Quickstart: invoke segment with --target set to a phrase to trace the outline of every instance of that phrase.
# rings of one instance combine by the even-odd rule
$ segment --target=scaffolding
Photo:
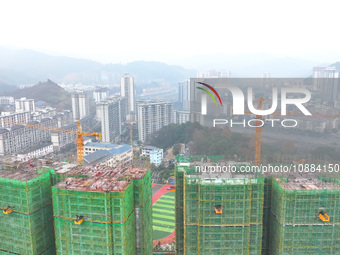
[[[37,167],[27,163],[19,163],[15,167],[7,166],[0,171],[0,207],[1,211],[0,216],[0,249],[2,254],[23,254],[28,255],[53,254],[53,248],[55,241],[53,227],[53,215],[51,193],[51,188],[50,169]]]
[[[288,254],[340,254],[340,217],[339,213],[340,203],[340,190],[339,179],[333,178],[324,178],[315,176],[311,178],[298,176],[283,178],[273,178],[272,185],[272,194],[270,224],[270,233],[271,239],[269,250],[272,255]],[[328,220],[321,219],[320,214],[329,216]]]
[[[134,179],[133,182],[134,206],[136,221],[136,255],[145,255],[152,254],[152,218],[152,199],[151,176],[151,171],[148,171],[144,178],[140,179]]]
[[[97,254],[139,254],[144,255],[152,253],[152,223],[151,212],[152,208],[151,172],[145,169],[119,168],[86,166],[82,167],[64,164],[57,169],[54,174],[54,180],[63,180],[52,188],[54,210],[57,254],[87,254],[95,250]]]
[[[262,236],[263,194],[263,177],[258,173],[248,174],[212,173],[197,173],[195,168],[192,164],[186,163],[179,163],[176,168],[176,241],[180,241],[183,236],[183,243],[176,244],[177,254],[261,254]]]

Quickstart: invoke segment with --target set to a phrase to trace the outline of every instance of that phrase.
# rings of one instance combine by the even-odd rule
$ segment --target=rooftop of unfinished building
[[[279,185],[286,190],[320,190],[339,189],[340,191],[340,185],[336,183],[329,181],[323,181],[316,177],[315,175],[314,177],[310,175],[309,176],[305,176],[299,175],[301,176],[290,176],[287,178],[283,179],[279,178],[275,178]]]
[[[84,178],[80,178],[70,177],[59,183],[54,187],[63,189],[85,191],[101,192],[116,191],[116,192],[123,191],[128,187],[132,179],[141,179],[145,177],[149,170],[145,169],[133,168],[120,168],[104,167],[100,166],[96,167],[90,166],[74,166],[67,172],[62,172],[71,175],[87,175],[88,177]]]
[[[89,177],[99,177],[103,178],[110,177],[128,177],[132,179],[143,179],[146,174],[147,174],[149,170],[144,168],[119,167],[114,167],[116,168],[105,166],[89,166],[91,165],[86,166],[82,166],[65,162],[61,162],[59,163],[55,163],[51,166],[55,171],[56,174],[77,175],[85,175]]]
[[[49,167],[45,166],[50,162],[46,162],[45,160],[39,160],[35,159],[30,161],[16,161],[12,159],[8,159],[10,160],[6,160],[1,163],[0,178],[4,178],[9,179],[25,181],[31,180],[39,176],[38,171]]]
[[[78,178],[70,177],[68,178],[67,178],[63,181],[57,184],[55,187],[58,188],[70,190],[86,191],[99,192],[103,192],[114,191],[118,192],[123,191],[127,188],[130,183],[130,181],[126,180],[119,180],[119,178],[112,177],[108,177],[104,178],[103,177],[89,178],[84,179],[82,178]]]

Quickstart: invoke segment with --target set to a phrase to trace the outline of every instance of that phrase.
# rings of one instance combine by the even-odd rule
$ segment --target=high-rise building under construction
[[[193,163],[179,163],[176,168],[176,236],[177,254],[261,254],[262,234],[263,190],[263,177],[259,174],[240,174],[199,172]],[[200,163],[203,168],[205,163]]]

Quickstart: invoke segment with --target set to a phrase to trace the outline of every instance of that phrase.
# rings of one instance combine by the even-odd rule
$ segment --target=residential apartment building
[[[96,165],[114,167],[123,167],[130,166],[132,163],[133,153],[131,145],[123,144],[120,145],[116,144],[107,144],[101,143],[87,142],[84,146],[85,157],[84,159],[86,165]]]
[[[125,128],[126,114],[126,104],[127,98],[117,96],[113,97],[109,97],[97,104],[97,108],[96,113],[100,116],[97,116],[97,120],[101,120],[101,125],[102,141],[106,143],[114,142],[118,140],[120,135],[124,132]]]
[[[161,128],[172,123],[172,111],[173,107],[172,103],[159,100],[139,100],[136,104],[136,108],[138,124],[138,134],[140,142],[145,142],[153,134]]]
[[[150,161],[150,163],[155,165],[158,166],[162,164],[163,156],[163,149],[158,148],[153,146],[146,146],[142,148],[141,152],[141,156],[144,157],[148,157]]]
[[[101,89],[96,89],[93,93],[93,97],[96,103],[100,103],[102,100],[106,99],[109,95],[109,90],[106,88],[99,88]]]
[[[190,110],[190,80],[184,80],[184,81],[179,83],[178,89],[178,93],[179,97],[178,99],[182,106],[182,109],[185,110]]]
[[[0,105],[13,105],[14,103],[14,99],[13,97],[1,96],[0,97]]]
[[[0,129],[0,156],[17,153],[22,151],[33,147],[39,144],[47,142],[51,142],[51,131],[46,129],[34,128],[18,125],[12,125],[10,126],[3,126]],[[24,122],[29,124],[52,128],[60,128],[60,124],[69,122],[71,118],[70,115],[70,111],[65,111],[65,114],[61,113],[56,115],[52,118],[44,118],[38,121],[32,121],[29,116],[24,115],[31,121],[15,121],[18,122]],[[10,117],[15,118],[11,114]],[[8,117],[7,115],[2,117]]]
[[[174,110],[173,113],[173,122],[176,124],[182,124],[187,122],[190,121],[190,112],[188,111],[180,111]]]
[[[314,67],[313,70],[313,86],[314,90],[319,91],[319,95],[322,101],[329,103],[334,103],[338,101],[339,101],[340,84],[339,79],[340,77],[339,72],[340,72],[336,67],[330,66],[328,67]]]
[[[35,104],[33,99],[28,99],[25,97],[23,97],[19,99],[15,99],[15,112],[22,112],[26,111],[35,112]]]
[[[32,112],[26,111],[22,112],[13,113],[9,112],[2,112],[0,118],[0,128],[9,128],[15,125],[14,123],[25,123],[29,122],[33,120],[31,113]]]
[[[129,75],[130,74],[125,74],[125,75],[121,77],[121,90],[120,95],[127,98],[127,113],[130,114],[130,113],[135,111],[135,97],[134,80],[133,76]]]
[[[89,109],[89,100],[87,94],[83,92],[72,93],[72,104],[73,120],[76,121],[81,119],[88,115],[89,115],[90,110]]]

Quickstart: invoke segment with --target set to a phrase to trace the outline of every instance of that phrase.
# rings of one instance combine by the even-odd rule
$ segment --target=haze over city
[[[337,30],[340,2],[333,0],[320,1],[292,0],[283,1],[253,0],[226,1],[178,0],[70,1],[15,0],[0,2],[0,255],[216,255],[340,255],[340,37]]]
[[[30,49],[50,54],[90,59],[104,63],[125,63],[138,60],[149,60],[181,65],[187,68],[199,67],[197,60],[210,61],[222,54],[227,54],[225,58],[239,59],[243,57],[245,62],[250,53],[250,63],[254,60],[258,62],[278,58],[290,58],[307,60],[319,64],[336,62],[340,58],[339,35],[334,29],[337,19],[338,1],[299,1],[208,1],[158,1],[154,0],[140,1],[86,1],[34,1],[6,1],[1,3],[0,27],[1,31],[1,46],[17,49]],[[200,60],[197,56],[203,56]]]

